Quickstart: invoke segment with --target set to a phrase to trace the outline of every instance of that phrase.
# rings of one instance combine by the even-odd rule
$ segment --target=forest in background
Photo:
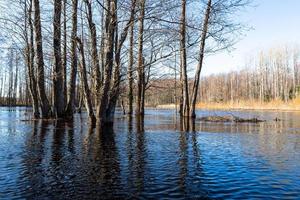
[[[299,47],[296,45],[284,45],[261,51],[245,60],[245,66],[240,71],[233,71],[226,73],[217,73],[207,76],[201,78],[200,86],[199,107],[204,108],[207,106],[213,108],[220,108],[224,109],[227,105],[230,109],[231,104],[235,104],[235,107],[241,106],[240,109],[246,106],[242,104],[248,104],[246,108],[251,108],[251,103],[254,109],[260,103],[260,106],[269,106],[266,104],[276,104],[272,106],[284,105],[293,102],[300,96],[300,65],[299,60],[300,56]],[[153,106],[168,104],[165,107],[169,104],[176,104],[175,94],[179,91],[175,93],[176,87],[176,81],[175,76],[172,78],[160,80],[160,82],[154,83],[153,89],[149,91],[149,101],[146,103]],[[189,84],[193,84],[191,80]]]

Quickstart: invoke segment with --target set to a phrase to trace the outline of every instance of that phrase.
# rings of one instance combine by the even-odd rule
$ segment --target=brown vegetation
[[[287,102],[285,102],[281,100],[273,100],[268,102],[250,101],[241,101],[230,103],[232,102],[224,103],[215,103],[217,102],[201,103],[201,102],[197,104],[197,108],[202,109],[207,109],[228,110],[244,110],[242,109],[249,110],[285,110],[300,111],[300,98],[296,98]]]

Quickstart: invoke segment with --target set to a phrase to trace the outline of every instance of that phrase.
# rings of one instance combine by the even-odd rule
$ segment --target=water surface
[[[87,125],[85,114],[77,114],[73,122],[49,121],[30,121],[30,108],[0,108],[0,199],[109,199],[113,198],[128,199],[198,199],[202,198],[211,199],[257,199],[262,198],[273,199],[300,199],[300,112],[256,112],[252,111],[242,112],[237,111],[229,113],[243,117],[257,117],[268,120],[262,123],[254,124],[244,123],[240,124],[232,123],[203,123],[196,120],[195,125],[180,122],[172,110],[147,110],[144,119],[130,119],[119,114],[113,128],[101,129]],[[224,111],[198,111],[198,116],[216,115],[229,115]],[[274,118],[282,119],[275,123]]]

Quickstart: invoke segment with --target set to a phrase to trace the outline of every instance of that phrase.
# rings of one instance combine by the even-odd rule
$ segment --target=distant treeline
[[[259,55],[249,60],[246,65],[246,68],[242,70],[225,74],[213,75],[202,79],[201,98],[203,101],[224,102],[239,100],[256,100],[266,102],[273,100],[281,100],[285,102],[295,98],[300,93],[300,73],[299,52],[297,48],[284,47],[260,52]]]
[[[241,100],[246,101],[248,100],[253,101],[268,102],[274,100],[280,100],[286,102],[295,98],[300,94],[300,53],[298,47],[285,47],[273,49],[265,51],[261,51],[258,55],[248,59],[245,68],[239,71],[233,71],[229,73],[225,73],[215,74],[201,78],[200,87],[200,97],[198,101],[205,102],[216,102],[220,103],[225,102],[236,102]],[[175,79],[169,78],[156,83],[147,95],[149,95],[147,104],[153,106],[161,104],[169,104],[178,102],[176,98],[175,87],[179,85],[178,81],[176,86]],[[188,84],[192,85],[194,81],[190,80]]]

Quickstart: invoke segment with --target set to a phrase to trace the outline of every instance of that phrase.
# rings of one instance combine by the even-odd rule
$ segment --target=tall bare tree
[[[143,43],[144,37],[143,39],[144,31],[144,27],[145,7],[145,0],[141,0],[139,3],[139,9],[140,11],[138,19],[139,30],[138,31],[138,50],[137,69],[137,88],[136,107],[135,114],[138,115],[143,115],[142,101],[143,85],[144,70],[143,53]]]
[[[68,105],[67,104],[67,2],[68,4],[67,0],[63,0],[63,54],[62,58],[63,74],[63,85],[64,101],[64,106]]]
[[[101,91],[101,98],[99,103],[97,107],[97,123],[102,126],[106,119],[106,111],[108,103],[109,93],[111,83],[113,66],[114,54],[114,36],[116,28],[116,8],[115,1],[113,0],[106,0],[105,21],[105,40],[104,44],[105,52],[105,61],[104,82]]]
[[[74,107],[74,102],[76,87],[77,67],[77,55],[76,44],[78,20],[77,12],[78,10],[78,0],[72,0],[72,24],[71,43],[71,65],[70,78],[68,88],[68,102],[66,110],[66,115],[67,113],[68,117],[73,117]]]
[[[128,108],[129,106],[128,113],[130,115],[132,115],[133,111],[133,65],[134,59],[133,55],[134,39],[134,22],[133,22],[130,27],[129,34],[129,47],[128,64],[128,70],[127,68],[128,74]]]
[[[183,94],[182,93],[180,100],[181,98],[182,103],[179,103],[182,105],[181,108],[180,112],[181,116],[189,116],[190,107],[189,104],[189,94],[188,83],[187,70],[186,41],[186,0],[181,0],[181,9],[180,30],[180,57],[181,77],[182,78],[181,83],[181,90]]]
[[[208,0],[205,14],[203,22],[202,34],[201,35],[200,43],[199,58],[196,71],[194,82],[192,90],[191,107],[191,109],[190,114],[192,118],[195,118],[196,116],[195,109],[196,111],[196,104],[198,93],[199,84],[200,80],[200,75],[203,64],[204,57],[205,43],[207,38],[207,34],[208,30],[210,13],[211,13],[212,0]]]
[[[97,104],[99,101],[99,97],[101,82],[100,65],[99,61],[97,45],[97,37],[96,26],[94,22],[93,22],[92,3],[90,0],[84,0],[85,3],[87,8],[87,16],[88,24],[90,32],[91,37],[92,53],[92,60],[93,70],[95,74],[95,78],[96,82],[95,84],[96,92],[95,90],[96,95],[96,99]]]
[[[91,93],[89,88],[90,88],[88,84],[86,70],[86,63],[85,59],[84,46],[80,38],[77,38],[77,42],[79,51],[81,55],[80,70],[80,75],[81,83],[83,87],[84,99],[85,106],[87,110],[89,118],[92,123],[95,123],[96,119],[94,114],[92,102]]]
[[[64,93],[64,72],[61,53],[61,24],[62,4],[62,0],[55,0],[54,3],[53,25],[53,37],[54,59],[54,68],[53,85],[53,89],[54,109],[56,117],[63,117],[64,115],[65,107],[64,102],[65,104]]]
[[[35,75],[34,58],[34,37],[32,19],[32,8],[33,4],[32,0],[30,0],[29,3],[28,10],[27,7],[27,3],[25,3],[25,23],[24,28],[25,28],[26,48],[25,54],[26,58],[26,61],[28,76],[29,89],[31,97],[32,104],[33,110],[33,114],[34,118],[39,118],[40,115],[38,101],[38,96],[36,79]]]
[[[44,64],[43,45],[42,30],[41,26],[40,9],[40,4],[39,0],[34,0],[34,21],[35,41],[35,51],[37,70],[37,80],[38,90],[39,102],[41,110],[42,117],[44,118],[48,118],[50,113],[50,107],[48,99],[46,93],[45,87],[44,68]]]
[[[127,37],[129,28],[131,27],[134,21],[135,10],[136,4],[136,0],[132,0],[131,3],[130,15],[129,19],[121,33],[120,37],[117,41],[117,38],[116,41],[115,48],[116,46],[115,55],[115,61],[113,83],[110,95],[109,102],[107,110],[107,119],[112,122],[114,117],[115,109],[118,98],[119,98],[121,79],[122,74],[121,73],[121,51],[124,43]]]

